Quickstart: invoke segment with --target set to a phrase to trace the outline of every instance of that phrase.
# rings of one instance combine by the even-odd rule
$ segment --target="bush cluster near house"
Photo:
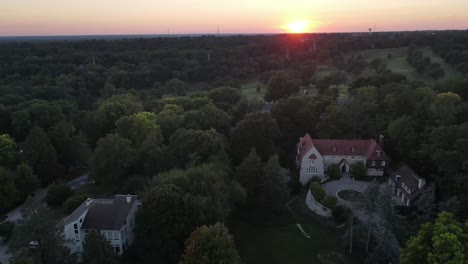
[[[314,197],[314,199],[326,207],[332,209],[336,206],[337,198],[333,196],[326,196],[325,190],[321,187],[320,182],[316,181],[311,181],[309,189],[311,193]]]

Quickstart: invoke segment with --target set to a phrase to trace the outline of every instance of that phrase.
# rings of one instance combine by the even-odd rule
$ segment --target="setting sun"
[[[301,20],[297,20],[292,22],[287,25],[287,28],[290,33],[305,33],[309,31],[310,29],[310,25],[309,21]]]

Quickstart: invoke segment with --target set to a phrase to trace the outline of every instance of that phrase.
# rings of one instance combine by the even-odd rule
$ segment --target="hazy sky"
[[[287,25],[294,21],[309,21],[309,32],[331,32],[364,31],[376,24],[377,31],[437,29],[468,29],[468,0],[305,0],[232,0],[228,1],[218,0],[59,0],[0,0],[0,35],[6,36],[29,35],[70,35],[103,34],[165,34],[169,31],[174,34],[197,33],[215,33],[219,24],[221,33],[263,33],[288,32]]]

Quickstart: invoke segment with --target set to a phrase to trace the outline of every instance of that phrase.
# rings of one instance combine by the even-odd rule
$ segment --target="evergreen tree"
[[[42,129],[38,127],[34,127],[26,139],[23,146],[23,157],[26,162],[32,167],[34,172],[36,172],[38,176],[40,181],[42,185],[49,183],[54,179],[62,175],[62,169],[61,165],[57,162],[57,155],[55,150],[49,139]]]
[[[37,176],[33,174],[33,171],[31,167],[27,164],[24,162],[17,166],[16,171],[15,184],[19,191],[23,197],[26,197],[34,193],[34,192],[39,186],[39,182]]]
[[[255,206],[258,201],[258,197],[260,185],[259,186],[260,181],[263,177],[263,172],[261,158],[257,154],[254,148],[253,148],[250,153],[242,162],[236,169],[235,176],[236,180],[244,187],[247,193],[247,204],[251,206]]]
[[[287,201],[288,195],[288,188],[287,183],[280,166],[278,154],[273,156],[271,156],[267,163],[263,168],[264,172],[260,181],[260,187],[259,202],[261,206],[265,209],[270,210],[278,213],[282,211],[285,207]]]
[[[1,196],[0,203],[0,211],[4,211],[6,209],[10,208],[16,200],[17,198],[17,192],[14,180],[13,175],[5,169],[1,167],[0,168],[0,198]]]
[[[83,262],[86,264],[114,264],[118,263],[117,261],[117,257],[111,245],[107,239],[101,234],[93,230],[86,235],[86,239],[83,246]]]

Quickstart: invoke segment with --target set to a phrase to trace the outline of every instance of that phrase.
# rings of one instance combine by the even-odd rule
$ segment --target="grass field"
[[[264,95],[266,91],[266,87],[259,81],[252,81],[241,86],[241,91],[246,95],[248,99],[263,99]],[[261,89],[259,93],[257,90],[257,87],[260,86]]]
[[[404,74],[409,80],[421,81],[427,83],[432,84],[437,82],[426,76],[420,74],[406,61],[408,50],[408,48],[404,48],[382,49],[368,50],[351,53],[355,55],[360,54],[369,62],[375,58],[380,58],[384,59],[385,63],[387,64],[387,68],[396,73]],[[432,52],[431,48],[424,48],[423,51],[424,55],[430,57],[433,63],[434,62],[440,63],[446,74],[443,78],[437,81],[442,81],[453,78],[458,76],[458,73],[440,57]],[[392,58],[387,58],[388,54],[392,54]]]
[[[231,233],[235,236],[237,247],[245,264],[251,264],[261,263],[276,264],[292,263],[299,264],[324,264],[317,257],[319,253],[323,255],[324,252],[332,252],[337,253],[333,259],[328,258],[326,263],[339,264],[356,264],[362,262],[354,261],[354,262],[345,255],[344,250],[341,246],[340,236],[332,221],[321,218],[312,213],[308,212],[304,202],[305,196],[301,195],[290,206],[292,210],[289,223],[278,224],[266,223],[261,225],[257,225],[242,221],[236,222],[231,228]],[[296,223],[300,223],[304,230],[311,238],[307,238],[297,227]],[[269,219],[268,222],[273,221],[274,223],[275,219]]]

